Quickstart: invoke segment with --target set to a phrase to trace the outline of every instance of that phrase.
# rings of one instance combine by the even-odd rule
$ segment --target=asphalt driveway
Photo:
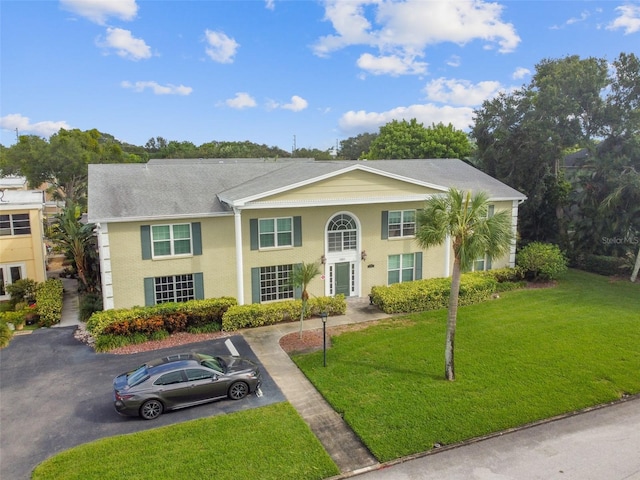
[[[105,437],[135,432],[196,419],[267,405],[285,400],[284,396],[267,371],[263,368],[262,396],[251,395],[240,401],[223,400],[200,406],[169,412],[152,421],[145,421],[135,417],[120,417],[112,406],[112,383],[114,376],[153,358],[183,351],[196,351],[212,354],[230,354],[225,342],[229,338],[241,356],[259,361],[241,335],[150,352],[128,355],[96,354],[94,350],[72,337],[76,327],[52,329],[39,329],[28,335],[14,337],[9,346],[0,351],[0,478],[10,480],[29,479],[33,468],[52,455],[75,446]]]

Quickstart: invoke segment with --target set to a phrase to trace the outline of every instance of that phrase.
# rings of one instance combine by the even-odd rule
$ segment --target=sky
[[[530,83],[536,64],[546,59],[560,59],[570,55],[615,60],[621,52],[640,54],[640,0],[497,0],[284,0],[0,0],[0,143],[6,147],[15,143],[18,134],[48,138],[61,128],[87,130],[95,128],[124,142],[142,146],[151,138],[193,142],[196,146],[213,141],[250,141],[291,151],[293,147],[326,150],[337,146],[340,141],[367,132],[375,133],[389,121],[415,118],[426,127],[440,122],[468,132],[473,122],[473,113],[485,100]]]

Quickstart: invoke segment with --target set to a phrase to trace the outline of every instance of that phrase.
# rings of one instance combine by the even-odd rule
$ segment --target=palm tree
[[[624,229],[627,236],[626,241],[631,245],[638,245],[638,250],[630,279],[631,282],[635,282],[640,270],[640,247],[637,236],[640,231],[640,173],[636,171],[633,167],[628,167],[623,171],[618,180],[618,185],[614,191],[606,197],[602,204],[601,208],[605,209],[609,215],[613,208],[618,207],[620,212],[624,212],[624,215],[616,215],[617,222]]]
[[[440,245],[450,237],[454,258],[448,311],[445,350],[445,379],[455,380],[454,357],[454,346],[461,272],[470,268],[474,261],[485,256],[496,257],[504,255],[509,249],[513,238],[510,211],[500,211],[493,215],[488,215],[488,195],[483,192],[472,193],[451,189],[445,195],[433,197],[426,201],[424,209],[417,212],[418,227],[416,238],[419,245],[424,249]]]
[[[59,251],[65,253],[66,257],[72,260],[75,267],[78,278],[80,280],[82,289],[86,291],[93,291],[95,286],[90,280],[91,266],[89,263],[91,258],[91,249],[95,248],[95,239],[93,233],[94,224],[83,224],[80,220],[80,216],[79,209],[73,205],[68,205],[61,213],[55,216],[55,219],[49,231],[49,236],[53,240],[55,245],[54,249]]]
[[[316,276],[320,274],[320,266],[316,263],[309,263],[305,264],[304,262],[295,266],[290,280],[294,287],[302,289],[301,300],[302,298],[302,308],[300,320],[300,338],[302,338],[302,334],[303,322],[309,297],[307,290],[308,285]]]

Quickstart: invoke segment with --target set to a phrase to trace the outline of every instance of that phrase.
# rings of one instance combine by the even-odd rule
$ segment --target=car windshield
[[[142,365],[135,370],[127,374],[127,383],[130,388],[140,383],[145,380],[149,376],[148,371],[146,365]]]
[[[201,362],[202,365],[222,373],[225,372],[225,364],[223,360],[219,357],[205,357]]]

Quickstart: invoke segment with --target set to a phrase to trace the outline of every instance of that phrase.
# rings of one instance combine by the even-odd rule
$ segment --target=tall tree
[[[344,140],[340,141],[339,158],[347,160],[357,160],[363,157],[369,150],[372,142],[377,137],[377,133],[362,133],[364,134],[359,134],[355,137],[351,137]]]
[[[303,321],[305,316],[309,297],[307,289],[309,284],[316,276],[320,274],[320,266],[316,263],[303,263],[295,266],[290,281],[294,287],[302,289],[301,297],[302,301],[302,308],[300,320],[300,329],[299,333],[301,339],[302,337]]]
[[[451,239],[452,248],[454,256],[447,320],[445,348],[445,379],[455,380],[454,353],[459,291],[461,279],[461,272],[470,268],[474,261],[487,255],[493,258],[499,257],[507,253],[513,239],[510,212],[500,211],[489,217],[488,212],[489,199],[485,192],[465,192],[452,188],[445,195],[431,197],[417,215],[418,228],[416,235],[417,243],[424,249],[443,244],[447,238]]]
[[[61,213],[56,215],[54,221],[49,230],[49,236],[54,244],[54,250],[64,253],[67,258],[71,260],[79,280],[81,282],[80,287],[81,291],[93,292],[97,290],[97,280],[91,272],[97,272],[97,267],[94,263],[96,259],[96,240],[93,232],[94,224],[85,224],[81,222],[81,213],[79,208],[72,204],[68,204]]]
[[[440,123],[426,128],[414,118],[409,121],[404,120],[400,121],[394,120],[381,127],[378,135],[371,143],[370,150],[364,155],[368,159],[415,159],[438,158],[467,158],[471,151],[471,145],[467,136],[464,132],[457,130],[451,125],[446,126]]]

